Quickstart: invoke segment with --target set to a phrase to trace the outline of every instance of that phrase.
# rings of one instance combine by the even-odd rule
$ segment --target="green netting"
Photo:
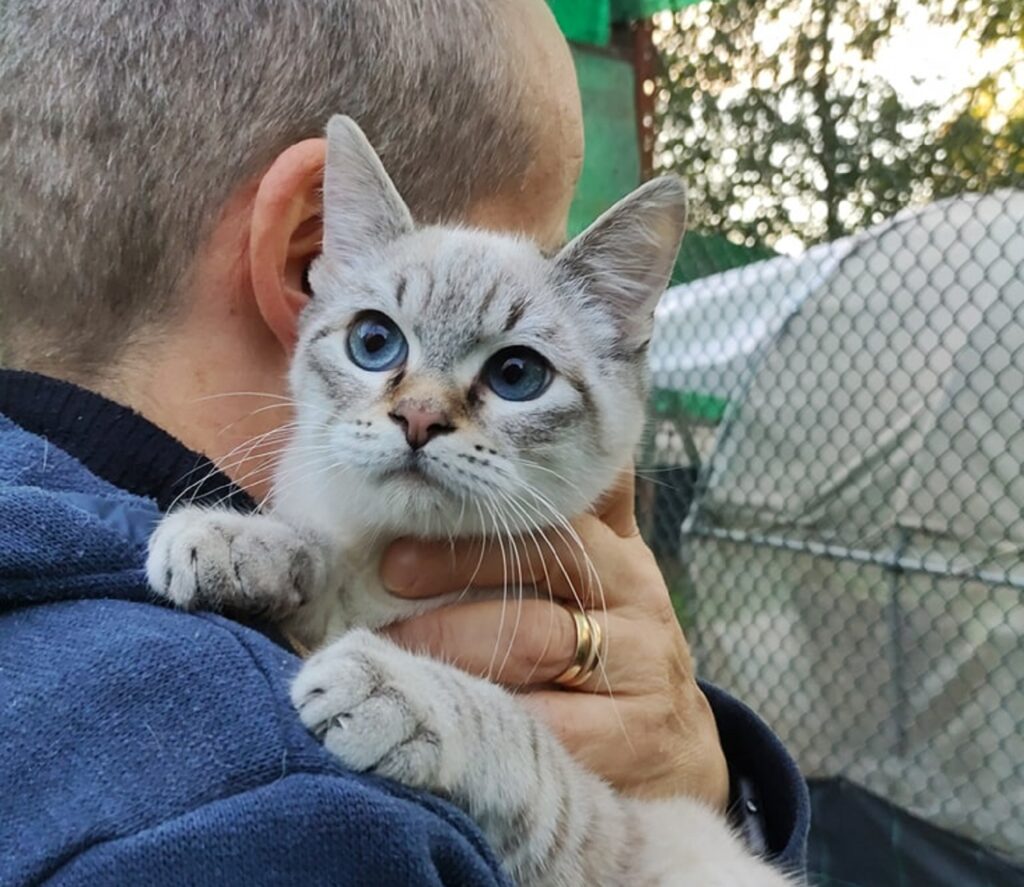
[[[585,150],[583,170],[570,214],[569,230],[573,235],[586,227],[593,219],[640,183],[640,159],[636,128],[633,87],[633,71],[627,62],[578,47],[573,50],[584,108]],[[723,236],[690,232],[684,241],[673,276],[673,283],[686,282],[774,255],[767,247],[750,248],[732,243]]]
[[[652,394],[651,407],[653,415],[660,418],[685,418],[711,425],[717,425],[723,417],[728,404],[727,399],[713,395],[690,391],[682,391],[664,388],[656,388]]]
[[[675,284],[688,282],[733,268],[739,267],[775,255],[774,251],[763,245],[749,247],[737,244],[720,235],[699,233],[690,231],[684,239],[671,281]]]

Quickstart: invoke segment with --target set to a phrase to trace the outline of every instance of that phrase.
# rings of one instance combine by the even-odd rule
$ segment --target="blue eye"
[[[525,347],[511,347],[498,352],[489,359],[484,369],[484,378],[491,389],[501,398],[510,401],[525,401],[537,398],[546,390],[552,379],[552,370],[547,360],[535,351]]]
[[[392,369],[405,361],[408,351],[406,339],[395,323],[384,314],[377,312],[367,312],[358,316],[350,329],[347,342],[349,356],[356,365],[365,370],[377,372]]]

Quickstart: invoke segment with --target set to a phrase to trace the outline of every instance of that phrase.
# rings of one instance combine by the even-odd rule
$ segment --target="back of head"
[[[455,218],[475,200],[495,193],[522,175],[531,153],[517,108],[521,98],[503,46],[502,21],[493,0],[239,0],[227,4],[194,0],[26,0],[0,4],[0,328],[0,350],[7,365],[47,371],[84,381],[103,374],[134,339],[172,318],[194,257],[230,194],[265,168],[287,145],[321,134],[330,115],[341,111],[359,120],[416,217],[427,223]]]

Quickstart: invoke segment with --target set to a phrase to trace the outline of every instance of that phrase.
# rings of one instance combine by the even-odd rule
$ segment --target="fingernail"
[[[411,589],[415,583],[417,572],[420,566],[415,543],[405,540],[399,540],[391,545],[386,551],[382,561],[380,573],[381,579],[386,588],[393,592],[402,592]]]

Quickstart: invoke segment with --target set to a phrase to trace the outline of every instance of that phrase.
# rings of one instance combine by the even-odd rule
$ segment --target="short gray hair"
[[[522,100],[507,56],[501,16],[493,0],[195,0],[21,0],[0,3],[0,323],[8,365],[63,371],[81,380],[103,372],[138,331],[166,321],[201,244],[232,191],[269,165],[281,150],[304,138],[320,135],[331,113],[353,116],[367,133],[416,217],[425,222],[455,218],[477,198],[498,193],[525,172],[531,153],[520,110]]]

